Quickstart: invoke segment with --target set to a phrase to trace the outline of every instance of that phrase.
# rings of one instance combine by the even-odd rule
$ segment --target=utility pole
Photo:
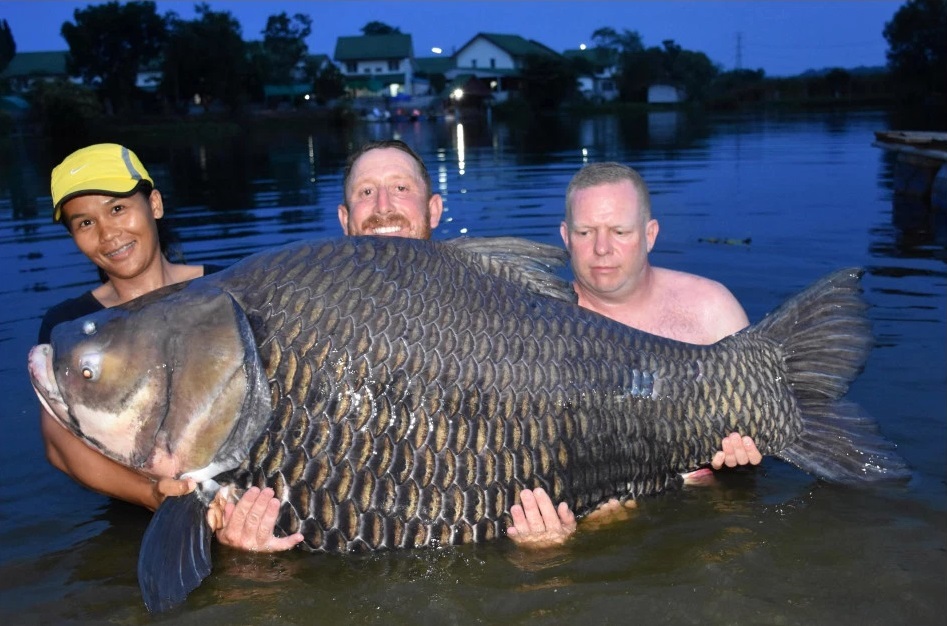
[[[735,66],[735,70],[742,70],[742,32],[736,32],[736,45]]]

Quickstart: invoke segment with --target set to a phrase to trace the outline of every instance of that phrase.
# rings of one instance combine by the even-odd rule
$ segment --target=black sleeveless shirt
[[[58,324],[76,319],[101,310],[105,308],[93,295],[91,290],[75,298],[65,300],[49,308],[42,319],[38,337],[38,344],[50,343],[52,329]],[[204,276],[221,271],[222,266],[204,264]]]

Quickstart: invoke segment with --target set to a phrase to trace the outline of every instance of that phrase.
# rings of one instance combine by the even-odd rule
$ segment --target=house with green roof
[[[345,78],[347,86],[356,97],[389,97],[421,95],[428,91],[427,81],[417,78],[411,34],[394,33],[384,35],[343,36],[338,37],[333,58],[340,68]]]
[[[428,81],[430,88],[429,93],[436,94],[437,98],[446,99],[449,92],[445,89],[452,82],[446,78],[447,72],[455,68],[455,61],[453,55],[438,55],[429,57],[418,57],[415,59],[416,77]]]
[[[13,93],[28,93],[35,81],[51,81],[59,79],[68,79],[67,62],[69,53],[65,51],[51,51],[49,52],[21,52],[16,54],[5,69],[0,74],[0,82],[7,83]]]
[[[428,57],[417,57],[415,60],[416,74],[421,75],[421,74],[434,75],[439,74],[443,75],[447,72],[455,67],[455,60],[453,56],[449,55],[439,55]]]
[[[455,68],[447,72],[447,77],[452,80],[465,75],[474,77],[488,86],[493,94],[493,99],[498,102],[506,100],[510,94],[519,90],[522,71],[526,66],[527,59],[534,55],[560,56],[556,51],[534,40],[530,40],[517,35],[478,33],[454,54]]]
[[[300,99],[308,101],[313,93],[313,77],[324,71],[329,65],[333,65],[331,58],[326,54],[319,53],[315,54],[307,54],[297,62],[290,74],[291,82],[286,84],[280,84],[268,83],[263,85],[264,100],[269,104],[276,102],[292,102]]]
[[[564,50],[563,56],[574,62],[579,75],[578,81],[580,93],[587,99],[600,102],[616,100],[619,95],[616,78],[619,71],[619,56],[617,51],[610,48],[600,47],[589,48]]]
[[[42,52],[22,52],[15,55],[8,66],[0,75],[0,82],[6,82],[14,93],[22,94],[29,92],[34,84],[39,81],[51,82],[57,80],[68,80],[76,84],[82,84],[83,80],[79,77],[70,75],[68,71],[69,51],[44,51]],[[136,87],[148,91],[155,91],[160,83],[163,75],[160,62],[155,61],[147,66],[141,68],[136,77]]]

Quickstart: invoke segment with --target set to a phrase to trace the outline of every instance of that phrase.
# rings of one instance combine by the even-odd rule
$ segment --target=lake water
[[[168,216],[188,262],[227,263],[268,246],[306,237],[336,235],[342,164],[347,151],[367,139],[399,136],[421,152],[447,208],[435,237],[517,235],[557,244],[565,186],[583,162],[618,159],[639,169],[652,188],[654,211],[662,226],[652,263],[707,275],[731,287],[753,321],[825,273],[844,266],[865,266],[864,285],[877,345],[849,396],[867,409],[915,470],[908,485],[862,490],[826,485],[772,458],[753,470],[718,472],[714,484],[641,501],[628,520],[581,533],[566,547],[546,554],[523,553],[504,540],[485,545],[347,557],[302,554],[253,555],[215,547],[215,571],[179,611],[151,619],[141,601],[135,573],[138,545],[150,514],[85,491],[46,463],[37,426],[37,404],[26,374],[26,358],[45,308],[95,285],[95,271],[50,217],[48,175],[56,157],[39,142],[18,136],[0,144],[0,263],[4,267],[0,311],[0,619],[3,623],[378,624],[660,623],[665,624],[943,624],[947,589],[947,321],[947,229],[943,215],[892,197],[892,156],[873,146],[873,131],[890,127],[883,113],[748,115],[698,120],[660,111],[646,116],[535,123],[530,129],[466,121],[363,126],[337,131],[304,127],[202,143],[180,136],[133,145],[164,192]]]

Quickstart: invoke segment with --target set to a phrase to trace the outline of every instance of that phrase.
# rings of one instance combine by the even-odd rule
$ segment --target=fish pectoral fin
[[[139,584],[147,610],[153,613],[166,611],[183,602],[191,591],[198,587],[211,571],[211,545],[212,531],[206,520],[207,507],[195,491],[183,496],[166,498],[156,511],[144,535],[139,555],[138,568]]]

